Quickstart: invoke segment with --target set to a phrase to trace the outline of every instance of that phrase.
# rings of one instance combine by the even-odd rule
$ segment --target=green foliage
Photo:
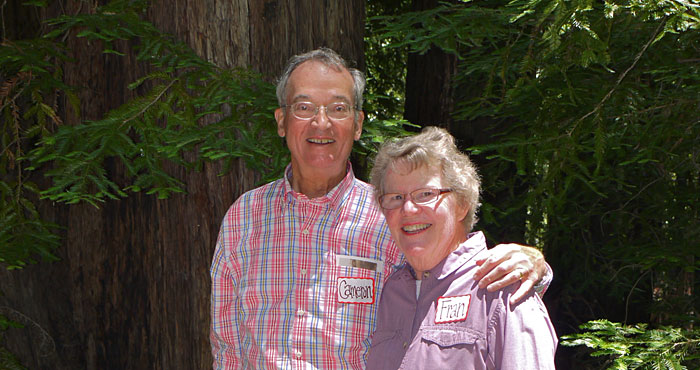
[[[165,199],[173,192],[183,192],[179,181],[166,173],[163,163],[168,161],[188,167],[201,166],[201,160],[223,160],[228,168],[235,158],[244,158],[249,167],[267,174],[266,179],[278,176],[286,157],[280,145],[273,145],[277,137],[270,120],[272,111],[275,104],[273,88],[251,72],[240,70],[219,70],[207,64],[208,69],[200,68],[175,74],[154,73],[148,78],[155,84],[151,90],[110,112],[100,121],[88,122],[75,126],[63,126],[52,136],[42,140],[39,147],[30,153],[30,158],[38,165],[51,161],[53,167],[45,174],[52,178],[53,186],[43,192],[43,196],[52,200],[73,203],[85,201],[95,205],[107,198],[115,199],[126,196],[126,191],[143,191]],[[117,158],[125,165],[127,178],[133,179],[131,184],[123,188],[107,175],[105,162],[110,158]],[[198,154],[191,160],[186,160],[186,153],[194,151]],[[204,126],[198,123],[213,118],[217,120]],[[272,143],[264,146],[259,145],[260,141]]]
[[[148,6],[148,1],[114,0],[87,13],[60,16],[45,21],[47,26],[33,39],[4,41],[0,48],[0,73],[4,80],[0,93],[0,114],[3,118],[0,147],[0,259],[8,268],[18,268],[35,261],[36,255],[51,260],[55,258],[51,251],[60,244],[54,224],[41,219],[37,209],[42,200],[63,204],[88,203],[98,207],[104,201],[121,199],[134,192],[144,192],[162,198],[185,191],[182,180],[173,174],[175,167],[198,170],[208,161],[222,164],[222,175],[230,170],[235,160],[243,160],[247,166],[261,174],[261,183],[279,178],[289,160],[288,152],[277,134],[272,113],[277,106],[273,85],[249,69],[223,69],[198,57],[189,47],[157,29],[143,18]],[[72,62],[66,41],[72,38],[90,43],[111,60],[132,54],[149,72],[127,85],[135,97],[96,120],[83,120],[76,124],[64,124],[63,98],[74,115],[80,117],[79,88],[63,83],[63,67]],[[397,119],[392,112],[380,115],[369,113],[363,128],[363,137],[355,146],[355,155],[362,166],[367,166],[366,159],[386,137],[404,134],[403,121]],[[380,106],[378,94],[370,94],[367,105],[372,109]],[[25,5],[46,6],[43,2],[32,2]],[[397,92],[389,92],[390,99],[397,100]]]
[[[0,117],[2,117],[0,136],[0,263],[5,264],[8,269],[21,268],[28,262],[35,262],[34,256],[40,256],[48,260],[55,259],[51,251],[60,244],[55,234],[56,226],[40,218],[35,202],[40,191],[36,184],[30,180],[31,171],[27,169],[25,156],[29,143],[47,135],[52,129],[62,122],[56,113],[55,102],[47,93],[61,89],[70,102],[74,99],[73,91],[59,80],[63,72],[50,61],[64,60],[59,46],[39,39],[33,40],[7,41],[0,48],[0,75],[6,77],[0,88]]]
[[[42,197],[71,204],[85,201],[95,205],[107,199],[116,199],[127,196],[127,191],[142,191],[166,199],[171,193],[183,191],[181,182],[166,172],[164,163],[169,162],[191,168],[199,168],[204,160],[223,160],[227,170],[234,159],[243,158],[248,166],[265,174],[264,180],[278,177],[287,157],[277,137],[271,113],[276,106],[273,86],[263,81],[261,76],[247,70],[225,70],[201,59],[182,43],[174,41],[140,18],[141,3],[114,1],[95,13],[59,17],[48,22],[56,27],[46,38],[58,37],[74,29],[81,30],[76,36],[103,42],[105,53],[123,54],[111,46],[115,40],[138,40],[136,59],[150,64],[151,73],[128,85],[132,89],[146,88],[146,92],[106,114],[103,119],[74,126],[61,126],[55,134],[43,139],[38,147],[30,153],[29,158],[36,167],[48,162],[52,167],[45,173],[52,179],[52,186],[42,192]],[[106,162],[117,158],[126,168],[127,185],[120,185],[107,170]]]
[[[386,120],[399,119],[403,116],[404,96],[407,56],[405,47],[398,47],[400,39],[394,35],[388,35],[377,30],[387,16],[401,14],[409,9],[410,1],[404,0],[386,0],[382,1],[366,1],[367,20],[365,26],[366,37],[364,41],[367,70],[366,102],[365,107],[370,119]]]
[[[575,331],[580,323],[600,317],[623,322],[651,322],[688,328],[698,323],[697,272],[700,268],[700,211],[700,117],[696,111],[700,103],[700,66],[697,62],[700,43],[700,3],[696,1],[610,1],[516,0],[443,4],[431,10],[382,18],[382,37],[402,40],[393,46],[421,54],[433,45],[457,56],[459,64],[455,88],[455,118],[461,125],[483,125],[491,137],[470,150],[481,164],[484,194],[480,225],[493,241],[512,240],[519,234],[526,243],[543,246],[557,279],[548,296],[556,300],[555,318],[560,332]],[[671,353],[681,362],[681,351]]]
[[[89,14],[65,15],[47,21],[51,31],[31,40],[7,40],[0,48],[0,71],[5,80],[0,90],[2,122],[0,168],[0,260],[10,268],[17,268],[34,261],[33,255],[55,260],[51,250],[60,244],[54,225],[41,219],[37,210],[39,198],[68,204],[87,202],[96,206],[108,199],[118,199],[138,190],[164,198],[175,192],[184,192],[181,181],[168,172],[167,163],[198,170],[205,161],[221,161],[225,173],[235,159],[243,159],[247,165],[263,174],[263,181],[278,177],[287,161],[288,155],[276,133],[271,112],[276,106],[273,86],[251,71],[223,69],[201,59],[185,45],[173,40],[142,19],[147,1],[114,1]],[[62,65],[71,62],[64,41],[71,33],[101,47],[105,57],[118,58],[127,53],[123,45],[134,45],[137,60],[150,66],[148,74],[129,85],[136,97],[95,121],[85,121],[76,125],[65,125],[57,112],[58,96],[64,96],[76,115],[80,116],[80,105],[75,88],[63,82]],[[29,179],[40,172],[50,179],[49,186],[43,189]],[[123,173],[114,170],[117,163],[123,166]]]
[[[368,180],[369,173],[372,167],[372,160],[376,154],[381,144],[391,138],[403,137],[409,135],[407,128],[416,126],[405,120],[401,119],[377,119],[364,122],[361,139],[355,142],[351,156],[351,161],[355,169],[355,175],[360,179]]]
[[[16,356],[6,349],[2,340],[0,340],[0,369],[7,370],[25,370],[26,368],[21,365]],[[1,333],[11,328],[21,328],[22,325],[10,320],[6,317],[0,313],[0,333]]]
[[[362,136],[354,145],[351,161],[356,169],[356,175],[360,178],[367,179],[372,166],[371,160],[381,144],[390,138],[401,137],[409,134],[408,129],[416,126],[403,119],[404,91],[406,56],[406,49],[387,46],[398,43],[397,39],[385,35],[376,31],[380,24],[382,17],[388,14],[400,14],[409,7],[411,1],[403,0],[385,0],[381,1],[366,1],[366,8],[367,18],[365,26],[366,35],[364,41],[367,68],[366,75],[367,83],[365,93],[364,111],[366,115]]]
[[[4,347],[0,345],[0,369],[7,370],[26,370],[26,368],[22,366],[16,357]]]
[[[58,226],[41,219],[34,203],[27,198],[24,194],[35,195],[38,191],[34,184],[27,182],[22,184],[8,183],[0,181],[0,247],[0,262],[4,263],[8,269],[20,268],[29,263],[36,262],[33,256],[37,255],[46,260],[56,260],[51,251],[59,245],[59,238],[54,233]]]
[[[700,330],[687,330],[666,326],[662,326],[657,329],[649,329],[647,324],[631,325],[623,325],[605,320],[595,320],[582,325],[581,328],[587,331],[583,333],[564,336],[561,344],[565,346],[585,346],[594,350],[590,356],[608,358],[607,369],[695,369],[700,367]]]
[[[19,328],[23,327],[22,325],[13,321],[8,319],[8,318],[1,314],[0,315],[0,331],[5,331],[11,328]]]

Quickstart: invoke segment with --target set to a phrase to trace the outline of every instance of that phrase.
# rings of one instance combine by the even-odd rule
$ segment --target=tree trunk
[[[441,49],[434,47],[423,55],[409,53],[407,60],[407,68],[404,118],[413,123],[423,126],[438,126],[450,129],[452,122],[451,115],[453,108],[452,80],[456,72],[457,61],[455,56],[445,53]],[[413,0],[412,11],[428,10],[437,7],[441,1],[435,0]]]
[[[1,289],[0,312],[25,325],[25,329],[11,329],[6,333],[7,346],[30,369],[202,369],[212,366],[208,339],[210,281],[208,272],[221,219],[229,206],[241,193],[254,187],[260,176],[248,170],[241,163],[231,174],[221,177],[219,164],[212,163],[196,173],[171,164],[167,171],[185,184],[187,193],[162,200],[143,194],[135,194],[124,200],[107,202],[99,209],[86,205],[42,204],[43,215],[63,226],[63,244],[57,251],[60,262],[31,265],[21,270],[0,272]],[[179,0],[158,0],[151,4],[147,16],[156,26],[188,44],[202,57],[222,67],[251,66],[273,82],[289,56],[322,46],[331,47],[363,69],[364,2],[315,0],[300,1],[212,0],[198,2]],[[75,61],[64,65],[65,81],[70,85],[85,87],[80,91],[82,119],[97,119],[134,96],[125,86],[146,72],[125,42],[118,45],[127,56],[101,55],[100,48],[72,35],[68,42]],[[83,1],[67,1],[63,6],[68,14],[92,11]],[[64,101],[62,118],[66,124],[76,124],[80,121]],[[125,171],[119,163],[111,163],[107,171],[119,179]],[[270,125],[275,122],[270,111]]]
[[[459,86],[455,86],[455,78],[459,62],[455,56],[444,52],[440,48],[432,47],[425,55],[408,54],[406,85],[404,119],[421,126],[437,126],[445,128],[455,137],[460,148],[489,144],[495,140],[493,133],[502,131],[510,122],[494,122],[487,118],[479,118],[471,120],[457,120],[452,115],[458,102],[463,99],[468,100],[481,93],[481,82],[461,82]],[[500,228],[498,234],[491,234],[489,238],[490,243],[505,242],[515,242],[524,243],[525,219],[526,215],[524,211],[518,214],[512,213],[512,225],[520,225],[515,228]],[[486,181],[482,185],[482,201],[486,203],[507,208],[513,206],[509,204],[501,205],[501,199],[510,199],[493,191]],[[419,11],[433,9],[443,2],[438,0],[412,0],[412,11]],[[483,175],[488,173],[489,164],[493,163],[483,156],[473,155],[471,157]],[[457,3],[457,0],[449,0],[448,2]],[[516,167],[512,167],[513,175]]]

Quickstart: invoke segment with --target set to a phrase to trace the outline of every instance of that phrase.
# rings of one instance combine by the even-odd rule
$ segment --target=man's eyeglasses
[[[334,120],[340,120],[348,118],[351,114],[353,107],[346,103],[342,102],[336,102],[326,105],[317,105],[311,102],[298,102],[290,105],[284,105],[285,108],[291,108],[291,111],[294,116],[299,119],[310,119],[317,115],[321,108],[325,109],[327,117]]]
[[[428,204],[433,202],[441,195],[452,191],[452,189],[426,188],[421,188],[406,194],[392,193],[388,193],[381,195],[378,199],[379,204],[383,209],[390,210],[402,207],[406,200],[409,199],[416,204]]]

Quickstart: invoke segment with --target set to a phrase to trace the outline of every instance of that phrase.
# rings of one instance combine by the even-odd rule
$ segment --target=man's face
[[[348,118],[340,120],[329,118],[325,109],[321,108],[315,116],[305,119],[295,118],[291,107],[276,109],[275,114],[279,135],[285,138],[291,153],[293,169],[304,172],[322,171],[330,177],[345,173],[346,166],[354,141],[360,138],[364,115],[360,111],[356,122],[354,109]],[[311,60],[303,63],[292,72],[287,85],[286,105],[302,102],[310,102],[318,106],[327,106],[341,101],[352,107],[355,103],[353,97],[353,78],[346,69],[339,71],[322,63]]]

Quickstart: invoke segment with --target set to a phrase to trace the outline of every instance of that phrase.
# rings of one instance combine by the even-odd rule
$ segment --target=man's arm
[[[543,295],[553,278],[553,273],[540,251],[532,247],[512,243],[510,244],[501,244],[479,254],[476,258],[476,263],[480,266],[474,274],[474,279],[479,282],[479,286],[490,291],[495,291],[517,282],[522,282],[509,300],[511,304],[517,303],[532,290],[536,289],[539,295]]]
[[[238,349],[234,346],[238,343],[238,327],[234,313],[234,308],[236,297],[230,270],[225,253],[225,238],[224,227],[222,226],[210,270],[212,283],[211,294],[211,310],[210,341],[213,358],[213,369],[232,369],[237,368],[240,362],[236,354]]]

